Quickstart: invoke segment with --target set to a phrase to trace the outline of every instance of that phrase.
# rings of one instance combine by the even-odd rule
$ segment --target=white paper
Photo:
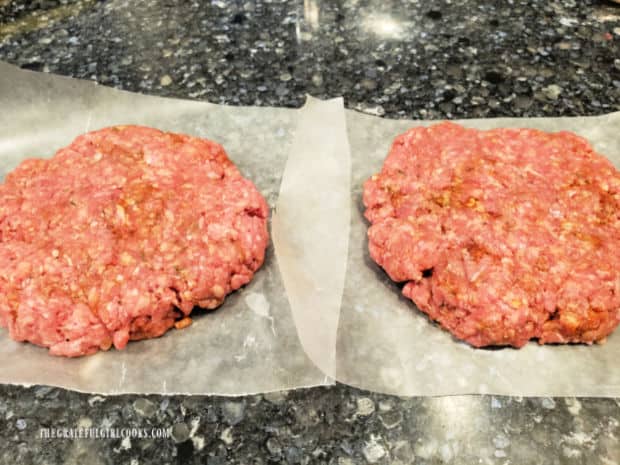
[[[363,218],[362,183],[373,174],[379,172],[394,138],[411,127],[436,123],[427,121],[388,120],[348,111],[346,116],[352,158],[352,215],[348,267],[338,334],[337,357],[337,380],[365,389],[392,394],[429,396],[486,393],[521,396],[620,396],[620,330],[616,330],[604,345],[575,345],[541,346],[532,341],[522,349],[476,349],[452,337],[450,333],[433,324],[412,302],[401,295],[400,289],[369,256],[366,235],[369,223]],[[620,168],[620,112],[600,117],[464,120],[458,122],[466,126],[482,129],[502,127],[532,127],[549,131],[570,130],[588,139],[598,152],[607,156]]]
[[[304,128],[295,135],[283,179],[276,212],[273,217],[273,234],[279,264],[298,328],[313,328],[313,331],[301,331],[299,335],[303,345],[311,359],[331,378],[335,377],[336,369],[335,349],[339,315],[347,260],[350,218],[350,163],[342,98],[326,102],[310,99],[306,105],[300,126]]]
[[[274,249],[283,250],[275,240],[269,245],[265,262],[250,284],[228,296],[222,306],[214,312],[193,312],[193,325],[183,330],[171,330],[160,338],[129,343],[124,351],[113,350],[75,359],[49,356],[46,349],[10,340],[6,329],[0,329],[0,382],[18,384],[46,384],[82,391],[106,393],[180,393],[238,395],[334,383],[319,367],[334,366],[337,317],[331,328],[319,327],[318,332],[325,335],[320,352],[310,351],[312,359],[308,357],[300,340],[311,343],[317,328],[304,326],[319,323],[294,312],[304,311],[289,304],[301,301],[297,293],[303,296],[314,293],[306,284],[285,290]],[[83,81],[25,71],[0,62],[0,174],[2,178],[22,160],[29,157],[48,157],[83,132],[117,124],[136,124],[208,138],[221,143],[243,174],[254,182],[273,208],[278,200],[280,183],[296,134],[332,132],[332,141],[340,137],[336,145],[347,145],[341,100],[324,102],[311,100],[309,114],[304,110],[220,106],[208,103],[152,97],[113,90]],[[321,265],[341,270],[343,280],[346,257],[346,245],[338,258]],[[329,125],[334,121],[322,121],[322,105],[337,121],[340,117],[342,129],[335,133]],[[298,160],[311,160],[313,147],[308,146],[306,155],[295,148],[297,160],[290,174],[303,167]],[[316,284],[305,269],[298,274],[311,287]],[[278,253],[286,261],[286,254]]]
[[[266,262],[249,285],[229,296],[219,310],[196,317],[191,328],[169,332],[162,338],[130,343],[125,351],[111,351],[77,359],[57,358],[32,345],[10,341],[5,330],[0,329],[0,383],[46,384],[97,393],[179,393],[236,395],[333,383],[332,379],[374,391],[405,395],[444,395],[488,393],[522,396],[620,396],[620,370],[615,362],[620,354],[620,333],[611,334],[606,345],[539,346],[534,342],[521,349],[472,349],[429,321],[367,255],[367,224],[361,199],[362,182],[380,170],[394,137],[413,126],[432,122],[383,119],[346,111],[346,123],[341,99],[325,102],[309,99],[303,110],[229,107],[197,102],[150,97],[116,91],[80,81],[28,72],[0,63],[0,174],[6,173],[28,156],[49,156],[82,132],[114,124],[139,124],[211,138],[221,143],[245,176],[253,180],[275,210]],[[460,123],[482,129],[497,127],[532,127],[548,130],[571,130],[587,138],[597,149],[620,167],[620,112],[602,117],[469,120]]]

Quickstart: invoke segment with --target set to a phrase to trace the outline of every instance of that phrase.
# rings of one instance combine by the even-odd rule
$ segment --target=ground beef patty
[[[474,346],[503,345],[522,346],[535,337],[541,343],[593,342],[603,340],[620,322],[620,174],[607,159],[597,154],[584,139],[568,132],[550,133],[529,129],[498,129],[486,131],[467,129],[453,123],[443,123],[426,128],[413,128],[396,139],[381,171],[366,182],[364,188],[365,215],[372,224],[368,232],[370,255],[396,281],[405,283],[403,294],[414,301],[416,306],[456,336]]]
[[[268,208],[264,199],[252,183],[241,175],[221,146],[208,140],[136,126],[119,126],[84,134],[49,160],[27,159],[0,184],[0,325],[7,327],[13,339],[46,346],[53,355],[78,356],[114,346],[121,350],[129,340],[160,336],[177,322],[178,327],[188,324],[187,316],[195,305],[211,310],[221,304],[228,293],[249,282],[263,261],[268,238],[266,223]]]

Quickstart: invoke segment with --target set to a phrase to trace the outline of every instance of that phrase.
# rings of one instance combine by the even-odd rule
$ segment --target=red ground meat
[[[227,294],[249,282],[263,261],[268,239],[267,224],[268,208],[265,200],[250,181],[242,177],[221,146],[208,140],[136,126],[118,126],[85,134],[47,160],[36,159],[26,160],[6,177],[6,182],[0,186],[0,325],[8,327],[11,338],[47,347],[53,355],[78,356],[114,347],[122,349],[130,339],[158,337],[188,315],[194,306],[212,309],[220,305]]]
[[[467,129],[453,123],[442,123],[426,128],[415,128],[397,137],[380,172],[364,184],[365,215],[372,224],[368,232],[370,255],[394,280],[405,283],[403,294],[455,336],[477,347],[493,345],[524,346],[531,338],[543,343],[591,342],[604,340],[620,322],[620,174],[607,159],[596,153],[585,140],[569,132],[549,133],[531,129],[498,129],[486,131]]]

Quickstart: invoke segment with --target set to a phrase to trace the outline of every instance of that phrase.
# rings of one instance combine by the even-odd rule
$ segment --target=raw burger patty
[[[540,343],[601,342],[620,322],[620,174],[607,159],[596,153],[585,140],[569,132],[550,133],[529,129],[498,129],[486,131],[467,129],[453,123],[443,123],[426,128],[414,128],[396,138],[380,173],[368,180],[364,186],[365,215],[372,224],[368,232],[371,257],[397,282],[405,282],[403,294],[455,336],[474,346],[502,345],[523,346],[533,337]]]
[[[242,177],[221,146],[208,140],[136,126],[118,126],[85,134],[47,160],[29,159],[20,164],[0,187],[0,325],[7,327],[13,339],[47,347],[53,355],[77,356],[108,349],[112,345],[121,350],[129,340],[158,337],[189,314],[194,306],[212,309],[221,304],[227,294],[249,282],[263,261],[268,238],[266,223],[268,212],[266,202],[251,182]]]

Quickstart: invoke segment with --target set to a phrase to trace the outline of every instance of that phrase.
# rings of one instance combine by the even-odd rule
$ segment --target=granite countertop
[[[427,2],[417,0],[269,1],[190,1],[0,0],[0,59],[28,69],[90,79],[112,87],[156,95],[209,100],[216,103],[299,107],[307,94],[323,98],[344,95],[347,107],[385,117],[430,119],[507,116],[595,115],[620,110],[620,5],[602,0],[512,0],[508,1],[450,0]],[[321,463],[341,465],[359,463],[620,464],[620,399],[530,398],[471,396],[427,398],[403,398],[366,392],[342,385],[236,398],[193,396],[96,396],[40,386],[30,387],[0,386],[0,463],[42,464],[63,463],[115,464],[174,463]],[[86,427],[131,428],[172,427],[171,439],[40,439],[40,427]]]

